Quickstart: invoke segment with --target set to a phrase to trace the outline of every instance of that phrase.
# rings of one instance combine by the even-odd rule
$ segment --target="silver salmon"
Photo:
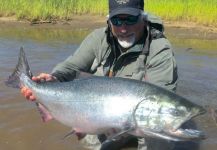
[[[149,136],[159,138],[176,141],[197,140],[204,139],[205,135],[202,131],[191,129],[182,129],[181,127],[185,122],[198,115],[205,113],[205,109],[172,92],[150,83],[130,79],[118,78],[99,77],[95,76],[77,79],[67,82],[54,82],[36,83],[31,80],[32,75],[23,49],[21,47],[18,63],[15,70],[5,83],[9,86],[16,87],[26,86],[32,90],[37,99],[36,101],[42,105],[53,117],[55,119],[63,124],[72,128],[75,132],[80,133],[92,134],[96,135],[105,133],[111,129],[115,129],[120,132],[110,138],[116,138],[125,134],[130,134],[139,137]]]

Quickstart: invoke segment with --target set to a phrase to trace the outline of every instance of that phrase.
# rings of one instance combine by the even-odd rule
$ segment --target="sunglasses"
[[[110,19],[112,24],[115,26],[118,26],[119,27],[123,25],[123,24],[128,25],[133,25],[137,23],[139,19],[139,17],[140,15],[136,16],[132,16],[122,17],[124,18],[116,16],[115,16]]]

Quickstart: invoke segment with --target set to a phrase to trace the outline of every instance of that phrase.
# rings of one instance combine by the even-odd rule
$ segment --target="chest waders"
[[[131,78],[139,79],[140,80],[145,80],[141,78],[144,77],[146,72],[146,63],[147,57],[149,53],[149,51],[151,40],[150,31],[150,27],[151,26],[147,25],[144,35],[146,34],[146,36],[142,50],[139,52],[132,52],[129,54],[128,55],[129,58],[137,58],[137,60],[136,60],[139,67],[138,74],[134,74],[134,77],[131,76]],[[117,47],[117,42],[115,42],[114,38],[109,28],[111,27],[108,27],[107,34],[107,42],[108,42],[111,49],[110,53],[107,59],[107,65],[109,65],[109,69],[105,69],[107,67],[104,67],[104,73],[107,76],[112,77],[117,75],[115,70],[117,63],[116,64],[118,58],[117,58],[120,54],[121,53],[117,51],[119,50]],[[133,56],[130,56],[131,55]]]

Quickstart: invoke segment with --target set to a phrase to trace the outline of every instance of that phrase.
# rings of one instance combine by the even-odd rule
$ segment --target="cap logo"
[[[115,1],[119,4],[125,4],[129,2],[129,0],[117,0]]]

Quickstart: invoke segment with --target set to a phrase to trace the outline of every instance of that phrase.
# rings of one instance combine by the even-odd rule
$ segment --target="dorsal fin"
[[[8,79],[5,83],[6,85],[10,87],[19,88],[20,86],[20,76],[22,73],[26,75],[31,79],[33,75],[32,74],[30,70],[30,69],[25,53],[23,49],[23,47],[21,47],[20,50],[18,62],[15,69],[14,68],[14,72],[10,75]]]

